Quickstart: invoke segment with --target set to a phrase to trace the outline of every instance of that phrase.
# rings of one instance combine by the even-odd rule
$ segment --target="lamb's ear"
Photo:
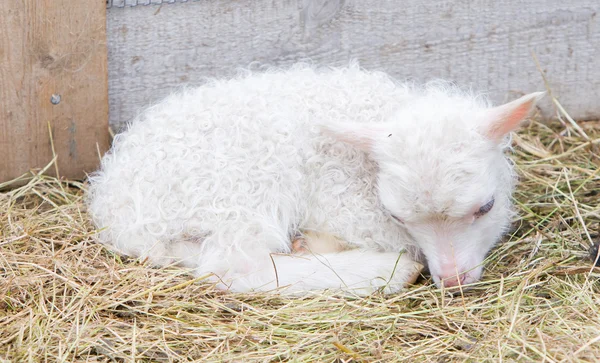
[[[359,149],[369,152],[373,151],[373,147],[378,141],[391,136],[389,124],[377,124],[369,123],[369,124],[353,122],[328,122],[320,124],[323,134],[329,135],[339,140],[350,144]]]
[[[528,117],[538,101],[545,95],[545,92],[534,92],[521,97],[513,101],[486,111],[486,123],[483,131],[486,136],[497,142],[501,141],[505,135],[518,128],[521,123]]]

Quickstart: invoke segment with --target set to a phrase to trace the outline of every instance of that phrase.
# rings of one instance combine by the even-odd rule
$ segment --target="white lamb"
[[[368,72],[353,63],[348,67],[323,69],[301,64],[285,69],[247,73],[230,80],[214,80],[198,88],[182,90],[142,113],[126,130],[115,138],[112,150],[103,157],[101,169],[90,177],[88,203],[90,215],[100,229],[99,240],[125,254],[148,258],[155,265],[181,263],[200,275],[212,273],[218,286],[240,292],[276,290],[286,293],[330,289],[366,295],[378,289],[390,293],[400,290],[414,277],[416,261],[427,265],[436,285],[449,288],[479,281],[485,256],[508,227],[512,215],[511,196],[515,179],[510,161],[502,152],[509,144],[506,136],[526,118],[543,92],[531,93],[503,106],[491,107],[487,100],[440,81],[420,87],[396,82],[382,72]],[[312,231],[339,238],[351,248],[323,249],[324,253],[291,253],[292,241],[299,231]]]

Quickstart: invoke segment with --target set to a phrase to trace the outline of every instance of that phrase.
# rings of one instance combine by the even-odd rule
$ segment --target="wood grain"
[[[544,84],[531,55],[535,52],[556,95],[572,116],[580,119],[600,117],[600,2],[596,0],[563,1],[559,0],[520,2],[509,0],[456,1],[386,0],[283,0],[174,1],[156,0],[163,5],[133,6],[137,1],[116,0],[108,11],[110,123],[118,129],[146,106],[159,100],[182,84],[200,84],[204,78],[234,75],[238,67],[247,67],[253,62],[258,65],[286,65],[310,57],[315,63],[339,65],[356,58],[366,68],[386,71],[398,78],[425,81],[437,77],[446,78],[489,94],[495,102],[502,102],[527,92],[544,90]],[[547,98],[542,104],[546,116],[552,116],[554,110]]]
[[[0,182],[11,180],[31,170],[46,166],[53,158],[48,123],[52,132],[60,176],[71,178],[81,178],[98,166],[98,152],[104,153],[108,146],[108,95],[105,0],[81,1],[59,0],[2,0],[0,6],[0,74]],[[48,169],[48,174],[55,174],[55,167]]]

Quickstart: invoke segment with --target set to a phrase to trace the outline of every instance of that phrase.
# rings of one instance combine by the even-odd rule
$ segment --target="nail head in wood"
[[[53,94],[50,100],[53,105],[58,105],[60,103],[61,99],[61,95],[57,94]]]

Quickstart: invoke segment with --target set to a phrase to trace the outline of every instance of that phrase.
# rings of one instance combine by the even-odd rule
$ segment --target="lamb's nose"
[[[465,281],[465,274],[461,274],[458,276],[455,274],[447,276],[439,276],[441,282],[445,288],[449,288],[454,287],[461,285],[463,285]]]

